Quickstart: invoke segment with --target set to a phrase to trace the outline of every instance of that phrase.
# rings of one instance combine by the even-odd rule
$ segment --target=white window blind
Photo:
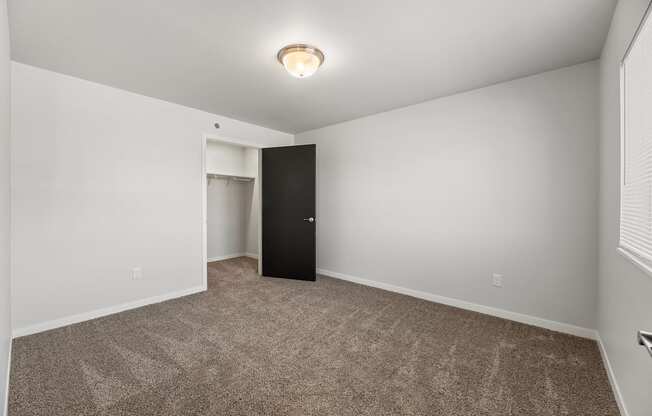
[[[620,247],[631,259],[652,271],[652,25],[647,15],[622,61],[621,74],[621,138],[622,142],[621,151],[622,161],[620,219]]]

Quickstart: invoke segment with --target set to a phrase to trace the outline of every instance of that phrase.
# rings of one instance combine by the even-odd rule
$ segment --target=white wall
[[[247,205],[247,218],[245,252],[250,255],[258,255],[259,251],[260,215],[260,183],[253,185],[253,191],[251,194],[251,199]],[[247,176],[254,177],[255,181],[259,181],[259,150],[254,148],[245,148],[245,168]]]
[[[241,146],[228,144],[209,140],[206,146],[206,170],[210,173],[218,173],[228,175],[235,175],[246,176],[245,167],[245,147]]]
[[[594,61],[308,132],[296,135],[296,144],[316,143],[318,172],[318,268],[393,285],[588,328],[595,328],[597,257],[598,63]],[[491,286],[492,271],[504,274],[504,288]]]
[[[258,254],[258,190],[255,182],[244,182],[230,181],[223,179],[211,179],[208,184],[207,191],[207,256],[209,261],[237,255]],[[258,177],[257,149],[209,141],[206,150],[206,160],[207,172],[253,177]]]
[[[6,382],[8,375],[8,362],[9,346],[11,342],[10,273],[10,163],[10,122],[11,118],[10,103],[10,77],[9,38],[6,0],[0,0],[0,414],[4,414],[6,403]]]
[[[219,179],[214,179],[209,181],[207,192],[207,251],[208,261],[213,261],[237,255],[242,255],[246,254],[249,216],[254,187],[252,182],[244,183]]]
[[[14,269],[12,280],[14,330],[19,330],[45,322],[145,298],[200,287],[202,283],[202,134],[215,133],[214,122],[221,123],[220,135],[255,145],[279,145],[292,143],[294,136],[21,64],[13,63],[13,103],[14,143],[13,150]],[[133,266],[142,266],[144,279],[132,281],[130,271]]]
[[[621,60],[650,0],[620,0],[613,18],[610,31],[602,55],[600,73],[601,93],[600,196],[600,266],[598,314],[600,335],[630,416],[648,416],[652,407],[652,397],[650,390],[652,383],[652,362],[648,354],[634,342],[636,332],[640,329],[652,330],[652,306],[650,302],[652,291],[652,277],[645,274],[629,261],[617,253],[619,230],[620,135],[619,68]]]

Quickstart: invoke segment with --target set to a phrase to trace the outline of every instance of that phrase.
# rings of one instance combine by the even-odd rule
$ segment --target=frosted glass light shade
[[[289,45],[280,50],[277,55],[279,61],[292,76],[299,78],[305,78],[314,74],[324,61],[324,54],[318,49],[309,45],[297,44],[295,45]]]

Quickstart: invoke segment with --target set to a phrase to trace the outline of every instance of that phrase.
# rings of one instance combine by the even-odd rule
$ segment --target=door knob
[[[314,217],[310,217],[309,218],[305,218],[302,220],[312,223],[315,221]]]
[[[640,331],[638,333],[638,341],[639,345],[644,346],[650,354],[651,356],[652,354],[652,332]]]

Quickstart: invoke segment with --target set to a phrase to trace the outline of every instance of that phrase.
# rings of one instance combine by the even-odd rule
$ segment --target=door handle
[[[640,330],[638,333],[638,341],[639,345],[644,346],[650,354],[652,357],[652,332],[648,332]]]
[[[306,221],[312,223],[315,221],[314,217],[310,217],[308,218],[304,218],[303,221]]]

